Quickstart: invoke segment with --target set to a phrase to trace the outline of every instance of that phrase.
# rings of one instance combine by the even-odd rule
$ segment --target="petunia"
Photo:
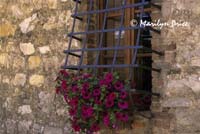
[[[123,99],[127,98],[128,95],[126,91],[122,91],[121,93],[120,91],[120,98]]]
[[[62,91],[63,90],[67,90],[67,83],[64,79],[61,84]]]
[[[94,89],[93,92],[93,96],[100,96],[101,92],[100,89]]]
[[[79,102],[77,97],[75,97],[70,100],[69,101],[69,105],[73,107],[76,107],[78,105],[78,101]]]
[[[77,113],[77,109],[75,108],[71,108],[69,111],[70,116],[75,116]]]
[[[125,121],[124,122],[128,121],[129,116],[126,114],[122,114],[121,117],[121,121]]]
[[[84,74],[83,75],[83,79],[87,79],[91,77],[93,75],[86,73]]]
[[[69,74],[65,71],[67,70],[60,70],[60,73],[65,77],[69,76],[67,75]]]
[[[102,104],[102,100],[101,102],[100,97],[95,97],[94,100],[95,104],[101,105]]]
[[[81,109],[83,118],[88,118],[92,116],[93,116],[93,112],[94,112],[93,108],[89,106],[82,106],[82,108]]]
[[[82,85],[82,89],[87,89],[85,90],[89,89],[89,83],[87,82]]]
[[[109,100],[114,100],[116,98],[116,94],[113,92],[111,93],[107,96],[108,101]]]
[[[106,107],[106,108],[110,108],[114,105],[114,101],[112,100],[106,100],[106,105],[105,103]]]
[[[72,86],[72,92],[77,92],[79,89],[77,85],[73,85],[75,86]]]
[[[104,78],[106,82],[107,83],[111,83],[113,80],[113,74],[111,73],[107,73]]]
[[[119,91],[123,89],[124,87],[124,85],[119,81],[118,81],[114,84],[114,88]]]
[[[97,124],[93,124],[90,129],[92,132],[96,132],[100,130],[100,128]]]
[[[91,97],[91,94],[87,91],[83,92],[82,93],[82,97],[87,100],[88,99],[92,98]]]
[[[103,122],[105,126],[109,126],[110,122],[110,119],[108,115],[107,115],[103,117]]]
[[[73,122],[72,127],[74,130],[74,131],[79,132],[81,128],[80,127],[78,124],[74,123]]]
[[[121,109],[127,109],[128,107],[128,102],[124,101],[122,102],[118,102],[118,107]]]

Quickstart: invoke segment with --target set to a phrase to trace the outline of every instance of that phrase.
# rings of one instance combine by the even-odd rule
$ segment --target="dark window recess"
[[[71,33],[68,34],[69,38],[69,43],[68,47],[64,52],[66,55],[66,59],[64,65],[61,67],[64,69],[75,70],[79,73],[85,70],[92,70],[94,74],[101,74],[105,71],[115,71],[119,72],[122,78],[130,80],[132,84],[132,89],[130,89],[130,93],[132,96],[133,106],[137,106],[139,110],[147,110],[150,105],[151,95],[159,96],[159,94],[151,92],[152,86],[152,71],[160,72],[160,68],[152,68],[152,53],[162,56],[163,53],[152,49],[151,44],[151,33],[154,32],[160,35],[160,31],[152,27],[146,27],[138,25],[131,25],[131,20],[133,19],[138,21],[143,20],[151,21],[151,11],[154,9],[151,7],[157,8],[157,10],[160,10],[160,6],[152,3],[150,0],[88,0],[88,10],[84,11],[79,11],[79,7],[84,2],[80,0],[74,0],[75,4],[75,9],[72,15],[73,19],[73,23]],[[82,31],[75,31],[75,26],[78,21],[84,21],[86,25],[85,29]],[[73,40],[79,41],[81,48],[77,48],[73,46]],[[78,58],[78,64],[71,64],[70,60],[74,58]],[[96,40],[95,44],[92,43],[91,39]],[[93,24],[98,22],[98,26]]]

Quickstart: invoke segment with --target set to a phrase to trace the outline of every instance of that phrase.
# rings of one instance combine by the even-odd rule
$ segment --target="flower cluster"
[[[90,133],[100,131],[100,124],[103,124],[108,127],[116,128],[117,122],[121,121],[124,122],[128,121],[128,116],[127,112],[129,105],[127,100],[128,96],[127,92],[125,88],[127,84],[124,82],[119,80],[119,76],[115,73],[107,73],[102,77],[96,77],[89,73],[82,74],[76,75],[72,73],[66,72],[65,70],[61,70],[57,79],[56,93],[63,95],[65,100],[69,106],[69,113],[71,117],[71,124],[74,131]]]

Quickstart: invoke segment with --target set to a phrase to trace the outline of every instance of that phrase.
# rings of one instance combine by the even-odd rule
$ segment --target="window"
[[[79,6],[86,1],[74,0],[76,5],[75,12],[72,16],[74,18],[71,33],[69,33],[70,40],[68,48],[64,51],[66,54],[66,61],[63,67],[65,69],[77,70],[79,72],[85,70],[91,69],[95,74],[100,74],[106,71],[117,71],[123,79],[128,79],[133,83],[137,83],[132,87],[136,89],[141,93],[135,95],[141,97],[147,97],[140,94],[144,91],[150,94],[152,86],[151,77],[151,71],[155,71],[159,72],[160,70],[152,67],[152,53],[162,55],[162,53],[151,49],[151,32],[155,32],[159,34],[159,30],[157,30],[151,27],[147,27],[136,25],[131,24],[131,22],[140,22],[140,20],[144,20],[151,21],[151,17],[150,14],[151,10],[151,6],[158,6],[150,2],[150,0],[91,0],[87,1],[88,7],[88,11],[78,11]],[[86,25],[84,30],[80,32],[74,30],[77,21],[84,21]],[[69,56],[77,57],[79,61],[77,65],[71,65],[69,61]],[[72,40],[76,40],[80,41],[81,47],[80,49],[77,49],[72,46]],[[141,108],[143,109],[148,109],[150,103],[148,102],[142,104],[146,105]],[[91,38],[93,41],[90,42]]]

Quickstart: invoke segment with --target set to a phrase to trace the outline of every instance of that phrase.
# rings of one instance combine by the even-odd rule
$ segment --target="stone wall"
[[[162,2],[162,14],[155,14],[153,20],[157,19],[161,17],[163,21],[171,23],[173,20],[189,22],[189,26],[183,27],[164,27],[161,31],[161,35],[154,35],[154,39],[152,40],[154,49],[160,50],[165,53],[165,57],[153,56],[154,63],[154,67],[158,67],[162,69],[161,74],[153,73],[153,91],[161,94],[161,99],[153,98],[152,107],[151,107],[154,117],[152,121],[153,125],[153,129],[152,130],[153,134],[200,134],[200,111],[199,106],[200,80],[200,37],[200,28],[199,30],[200,22],[200,1],[194,0],[166,0]]]
[[[71,13],[74,8],[74,3],[70,0],[0,0],[0,134],[65,134],[70,133],[70,128],[68,123],[67,125],[67,118],[66,105],[63,104],[63,100],[55,95],[54,89],[55,85],[54,81],[62,63],[65,57],[63,50],[68,46],[68,39],[66,36],[67,32],[71,30],[71,24],[72,22],[70,17]],[[72,64],[76,62],[76,60],[71,60]]]
[[[62,52],[67,47],[68,43],[67,32],[70,31],[72,21],[70,17],[71,13],[74,8],[73,0],[0,0],[0,72],[0,134],[71,134],[70,126],[67,122],[67,108],[63,100],[59,97],[55,96],[54,87],[54,80],[59,69],[63,61],[65,56]],[[160,35],[154,33],[152,43],[153,48],[164,52],[166,56],[161,56],[153,55],[153,66],[162,69],[161,73],[157,73],[153,72],[153,92],[160,93],[161,97],[153,97],[151,109],[153,114],[152,120],[145,119],[140,116],[135,116],[132,125],[132,129],[128,129],[120,130],[119,133],[152,134],[200,134],[200,100],[199,96],[200,92],[200,47],[199,38],[200,32],[199,28],[200,20],[200,1],[194,0],[166,0],[162,2],[162,12],[154,12],[152,16],[154,20],[160,18],[167,22],[174,20],[181,20],[190,22],[190,27],[180,27],[176,28],[164,27]],[[77,59],[70,59],[72,64],[76,63]],[[79,47],[78,42],[73,42],[75,47]],[[82,28],[76,27],[77,30]]]

